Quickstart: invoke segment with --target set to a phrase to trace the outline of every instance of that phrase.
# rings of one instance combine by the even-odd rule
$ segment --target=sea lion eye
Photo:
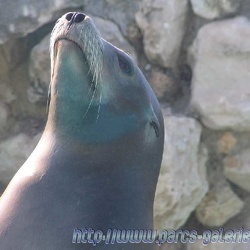
[[[117,54],[119,64],[120,68],[122,71],[123,72],[129,75],[132,75],[133,71],[131,64],[125,57],[119,54]]]

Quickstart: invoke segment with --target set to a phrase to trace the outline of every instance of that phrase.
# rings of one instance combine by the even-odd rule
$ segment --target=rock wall
[[[92,17],[104,38],[131,54],[136,60],[155,91],[162,105],[165,122],[165,147],[161,172],[157,188],[155,204],[155,227],[170,229],[186,228],[195,229],[201,232],[205,229],[215,229],[221,227],[228,229],[250,228],[250,83],[250,3],[246,0],[233,1],[229,0],[140,0],[136,1],[124,0],[60,0],[54,1],[20,0],[9,0],[0,2],[0,161],[0,189],[4,189],[12,177],[32,151],[39,139],[46,120],[46,108],[47,90],[50,79],[49,35],[58,17],[69,11],[83,11]],[[203,245],[198,242],[194,244],[178,244],[170,246],[163,246],[162,249],[204,249]],[[248,249],[245,245],[211,244],[210,249]]]

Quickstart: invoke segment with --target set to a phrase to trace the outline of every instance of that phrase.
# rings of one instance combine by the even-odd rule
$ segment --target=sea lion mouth
[[[84,54],[82,48],[74,41],[67,38],[68,37],[63,38],[65,37],[61,37],[59,38],[56,40],[55,40],[53,48],[53,53],[54,61],[57,56],[59,48],[58,49],[60,41],[66,41],[71,43],[78,47],[82,52],[84,56]],[[88,64],[87,60],[86,61]]]

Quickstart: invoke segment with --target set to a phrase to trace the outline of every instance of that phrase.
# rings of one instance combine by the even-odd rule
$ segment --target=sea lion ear
[[[159,137],[160,133],[160,124],[156,115],[154,111],[152,106],[151,105],[150,123],[151,127],[155,130],[156,137]]]
[[[159,125],[160,127],[159,122],[157,118],[152,120],[151,121],[150,123],[151,125],[155,131],[156,137],[159,137]]]

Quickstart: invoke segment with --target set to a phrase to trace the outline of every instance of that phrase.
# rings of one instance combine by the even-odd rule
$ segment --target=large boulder
[[[164,67],[175,67],[178,59],[182,40],[186,30],[186,25],[188,9],[188,0],[167,0],[169,1],[161,0],[152,1],[150,0],[143,0],[141,3],[141,7],[136,16],[136,20],[138,25],[142,31],[143,35],[143,39],[144,49],[146,55],[151,62],[158,64]]]
[[[5,130],[7,126],[7,122],[9,114],[7,107],[4,103],[0,102],[0,133],[4,131]]]
[[[225,16],[231,14],[235,13],[238,9],[240,5],[240,1],[230,0],[191,0],[191,2],[194,13],[204,18],[208,19],[212,19]]]
[[[50,38],[50,34],[49,34],[38,44],[32,49],[30,56],[29,69],[30,85],[27,92],[28,92],[28,99],[31,103],[42,102],[42,103],[46,102],[47,98],[48,89],[50,81],[50,57],[49,50]]]
[[[238,154],[227,156],[224,160],[224,174],[226,178],[235,184],[247,191],[250,192],[250,170],[249,166],[250,162],[250,148],[247,148]]]
[[[84,5],[85,0],[65,0],[53,1],[45,0],[41,1],[33,0],[10,0],[6,1],[1,1],[0,16],[0,45],[6,41],[10,38],[24,36],[34,31],[41,26],[54,20],[62,14],[62,10],[69,8],[79,7]]]
[[[17,171],[29,156],[37,144],[41,136],[41,134],[37,134],[35,137],[31,137],[23,133],[22,133],[15,136],[11,137],[4,141],[0,143],[0,183],[6,185],[7,185]]]
[[[250,21],[244,17],[237,17],[231,19],[209,23],[200,29],[196,38],[189,50],[189,61],[193,68],[192,91],[192,95],[191,104],[193,108],[201,117],[202,122],[208,127],[212,129],[232,129],[238,131],[250,131],[250,64]]]
[[[201,126],[198,122],[191,118],[183,117],[165,116],[164,120],[165,124],[165,143],[162,164],[156,192],[154,211],[154,218],[155,228],[160,229],[176,229],[183,225],[191,213],[196,207],[204,196],[208,189],[208,184],[206,178],[206,168],[207,152],[204,146],[200,145]]]
[[[244,205],[244,203],[233,191],[228,184],[223,185],[216,185],[216,187],[208,192],[199,205],[196,210],[196,215],[198,219],[202,224],[206,226],[219,227],[221,226],[230,219],[240,213]]]

